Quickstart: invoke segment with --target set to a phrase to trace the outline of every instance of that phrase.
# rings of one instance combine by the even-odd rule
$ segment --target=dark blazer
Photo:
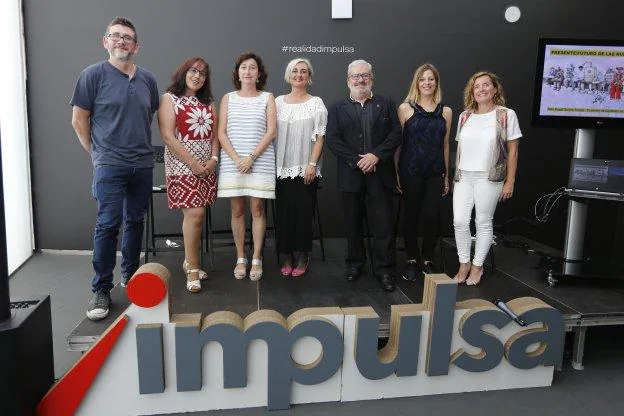
[[[362,146],[363,134],[358,116],[350,97],[335,102],[330,108],[328,114],[328,122],[326,130],[326,144],[338,159],[338,189],[343,192],[356,192],[360,190],[365,174],[356,166],[360,158],[358,155],[364,153]],[[379,175],[383,186],[392,189],[396,186],[396,178],[393,157],[394,151],[401,143],[401,128],[398,118],[396,106],[394,102],[379,95],[373,95],[372,100],[373,109],[372,113],[371,136],[372,153],[380,159],[376,167],[376,171],[368,175]]]

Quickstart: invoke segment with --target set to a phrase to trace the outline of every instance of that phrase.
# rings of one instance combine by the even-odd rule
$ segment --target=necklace
[[[435,104],[426,107],[423,105],[422,104],[418,104],[420,107],[428,113],[433,113],[438,106],[438,105],[434,103]]]
[[[487,110],[481,111],[477,108],[477,111],[475,111],[475,114],[486,114],[492,111],[496,106],[496,104],[492,103]]]

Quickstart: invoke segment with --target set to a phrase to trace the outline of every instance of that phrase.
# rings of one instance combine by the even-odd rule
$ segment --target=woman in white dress
[[[277,116],[276,160],[277,168],[276,202],[278,223],[277,228],[277,242],[279,251],[286,256],[281,269],[282,276],[300,277],[306,273],[309,262],[309,253],[312,247],[312,231],[314,210],[318,180],[321,176],[321,158],[327,121],[327,110],[321,98],[310,95],[306,89],[312,83],[313,69],[309,59],[297,58],[290,61],[285,70],[284,79],[291,87],[291,93],[276,98]]]
[[[245,197],[249,198],[252,221],[252,232],[254,244],[251,269],[248,274],[251,280],[256,281],[262,277],[262,251],[266,227],[264,199],[275,199],[275,155],[273,144],[276,127],[276,109],[273,94],[263,91],[266,82],[267,73],[260,57],[252,53],[246,53],[237,58],[232,75],[232,80],[236,90],[225,95],[221,101],[219,127],[219,140],[222,147],[217,196],[231,198],[231,225],[237,252],[237,261],[234,270],[234,277],[241,280],[247,276],[247,260],[244,249],[245,223]]]

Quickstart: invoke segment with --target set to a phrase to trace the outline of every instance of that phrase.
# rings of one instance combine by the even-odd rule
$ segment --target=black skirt
[[[318,182],[318,178],[308,185],[304,184],[303,177],[297,177],[293,179],[277,179],[276,184],[277,244],[279,252],[286,254],[296,252],[302,252],[307,253],[312,251],[313,219]]]

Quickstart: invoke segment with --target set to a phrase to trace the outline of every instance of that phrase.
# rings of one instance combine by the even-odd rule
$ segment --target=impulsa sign
[[[286,319],[276,311],[260,310],[243,319],[232,312],[217,312],[204,317],[199,314],[170,315],[167,291],[169,273],[162,265],[149,264],[142,267],[131,281],[127,292],[133,303],[107,333],[114,333],[122,321],[126,323],[109,350],[108,357],[77,402],[74,411],[86,414],[151,414],[263,406],[273,409],[286,409],[293,403],[358,400],[484,390],[547,386],[551,384],[555,366],[561,363],[564,340],[564,322],[560,312],[537,298],[521,298],[509,301],[508,305],[528,326],[521,327],[489,301],[477,300],[456,303],[457,284],[445,275],[427,275],[423,304],[392,306],[389,343],[382,350],[377,350],[379,317],[371,308],[316,308],[299,310]],[[50,391],[40,406],[40,414],[59,414],[57,405],[65,380],[80,363]],[[106,334],[81,360],[89,362],[90,354],[108,339]]]

